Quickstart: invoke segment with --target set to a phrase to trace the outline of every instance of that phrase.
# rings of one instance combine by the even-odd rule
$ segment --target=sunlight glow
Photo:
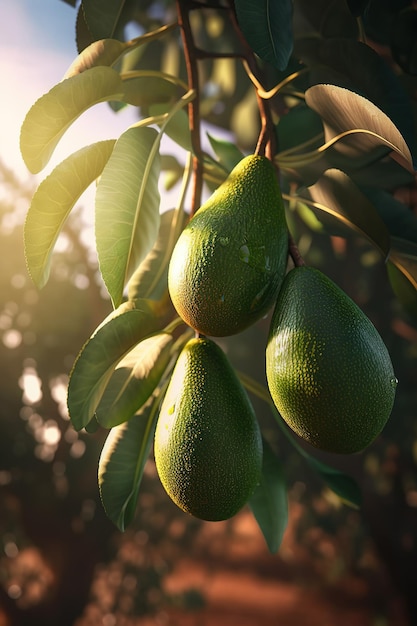
[[[19,385],[23,390],[23,402],[27,404],[35,404],[42,399],[41,381],[37,374],[36,370],[32,367],[26,367],[24,370],[22,375],[19,380]],[[3,340],[4,342],[4,335]]]

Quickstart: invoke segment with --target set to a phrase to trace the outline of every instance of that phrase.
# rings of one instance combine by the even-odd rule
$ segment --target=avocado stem
[[[291,257],[295,267],[298,267],[306,265],[306,264],[303,258],[300,253],[298,248],[291,234],[289,234],[289,253]]]

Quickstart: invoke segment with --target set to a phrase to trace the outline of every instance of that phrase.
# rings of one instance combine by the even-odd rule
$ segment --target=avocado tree
[[[109,429],[98,467],[100,493],[107,516],[123,531],[134,517],[143,472],[157,428],[162,474],[181,466],[181,481],[168,489],[176,502],[184,502],[184,489],[204,495],[193,480],[205,481],[207,499],[234,498],[232,485],[223,497],[210,481],[210,454],[195,477],[196,456],[192,438],[208,437],[208,446],[219,445],[216,466],[227,482],[231,446],[224,446],[219,415],[249,402],[246,391],[266,402],[276,419],[276,427],[341,500],[359,507],[361,494],[352,477],[326,464],[288,430],[270,395],[265,376],[262,383],[227,364],[223,378],[202,353],[192,364],[186,359],[196,341],[212,346],[204,336],[230,336],[254,324],[264,325],[286,278],[294,271],[320,262],[320,254],[308,244],[308,231],[336,241],[359,235],[386,270],[386,279],[409,317],[417,314],[417,217],[393,195],[398,188],[415,184],[416,137],[412,97],[416,67],[415,34],[416,12],[410,1],[393,8],[389,2],[282,0],[144,1],[82,0],[76,17],[77,56],[61,81],[33,105],[21,128],[21,153],[30,172],[38,173],[46,166],[62,136],[85,110],[106,101],[116,112],[126,106],[136,107],[138,120],[121,135],[82,148],[57,165],[34,193],[25,222],[25,253],[30,276],[40,289],[47,283],[57,237],[81,194],[95,181],[95,234],[100,273],[114,308],[81,347],[68,381],[68,408],[74,430],[92,432],[100,428]],[[310,391],[301,402],[308,421],[296,432],[320,448],[321,428],[334,430],[345,439],[334,452],[358,451],[348,439],[355,436],[362,415],[352,415],[356,407],[372,425],[364,447],[380,433],[391,412],[397,381],[381,337],[345,294],[320,294],[313,278],[311,306],[308,281],[297,293],[296,314],[283,313],[306,356],[302,361],[293,359],[294,351],[285,352],[285,341],[269,351],[291,374],[293,389],[308,378]],[[263,432],[258,471],[241,503],[248,502],[272,552],[277,551],[288,519],[284,472],[267,432]],[[315,395],[321,394],[319,407],[327,406],[326,379],[332,369],[331,385],[340,401],[311,424]],[[328,354],[299,311],[306,311],[326,324],[326,342],[333,346]],[[337,355],[351,360],[361,384],[348,387],[345,374],[337,376]],[[201,405],[209,428],[190,432],[183,416]],[[165,189],[176,192],[175,207],[161,212],[160,201]],[[264,164],[252,176],[241,175],[242,162]],[[275,362],[267,374],[274,397],[286,382],[275,385]],[[235,479],[241,484],[253,469],[242,462]],[[160,447],[180,419],[166,454]],[[358,318],[362,321],[354,341],[348,333]],[[226,324],[235,311],[240,314],[234,328]],[[165,428],[157,425],[162,403]],[[274,206],[282,210],[278,219],[270,215]],[[225,290],[219,296],[212,285],[222,284]],[[210,406],[217,428],[210,429]],[[239,390],[230,399],[230,383]],[[345,321],[345,304],[353,316]],[[275,325],[269,342],[277,340]],[[179,375],[176,364],[186,362]],[[342,394],[350,396],[345,408]],[[342,424],[333,419],[337,410]],[[338,306],[328,305],[335,296]]]

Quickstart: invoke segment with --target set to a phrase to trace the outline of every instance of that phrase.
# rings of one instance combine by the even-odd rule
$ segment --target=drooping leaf
[[[223,139],[216,138],[209,133],[206,133],[211,146],[219,161],[220,165],[222,165],[228,173],[239,163],[241,159],[245,156],[234,143]]]
[[[21,152],[26,165],[32,173],[37,173],[47,164],[60,139],[72,123],[85,111],[96,103],[123,98],[123,85],[119,75],[116,71],[108,67],[94,67],[80,74],[67,79],[54,86],[50,91],[35,102],[27,114],[21,128],[20,143]]]
[[[158,405],[158,400],[151,398],[145,406],[127,422],[119,426],[112,428],[106,440],[100,457],[98,471],[98,478],[100,494],[103,506],[109,519],[123,532],[132,520],[136,509],[139,490],[144,468],[150,452],[155,428]]]
[[[112,66],[129,47],[129,43],[113,39],[102,39],[94,42],[82,51],[72,63],[64,75],[64,80],[97,66]]]
[[[312,84],[331,84],[343,87],[364,97],[371,102],[390,118],[403,137],[416,162],[417,143],[416,128],[413,117],[412,105],[404,87],[397,75],[381,55],[377,54],[370,46],[354,39],[350,39],[344,36],[326,39],[310,37],[297,41],[297,56],[310,67],[309,78]]]
[[[74,364],[70,377],[68,389],[68,406],[70,418],[75,429],[80,430],[88,424],[94,415],[101,398],[115,368],[122,358],[141,340],[160,330],[162,312],[156,302],[144,300],[124,302],[119,308],[112,312],[96,330],[81,350]]]
[[[272,3],[268,0],[235,0],[235,7],[239,24],[242,31],[249,44],[260,58],[270,63],[280,70],[284,70],[288,63],[293,47],[292,20],[292,0],[276,0]]]
[[[171,349],[174,341],[172,335],[165,333],[158,333],[143,340],[121,360],[115,369],[96,409],[96,418],[99,424],[106,428],[114,427],[130,419],[133,414],[142,407],[154,391],[162,376],[171,358]]]
[[[380,150],[382,155],[392,150],[397,153],[397,159],[401,159],[402,166],[412,172],[413,168],[411,153],[402,135],[387,115],[367,99],[347,89],[332,85],[319,84],[310,88],[305,92],[306,104],[320,115],[324,123],[325,141],[328,142],[341,133],[352,132],[352,140],[345,139],[340,149],[353,158],[362,152],[368,152],[373,149]]]
[[[261,479],[249,501],[249,505],[258,524],[263,534],[269,549],[271,553],[276,553],[281,545],[282,538],[288,522],[288,508],[287,489],[282,467],[282,465],[267,442],[263,439],[263,458]]]
[[[25,247],[25,254],[29,272],[35,284],[40,288],[46,284],[49,276],[51,257],[55,243],[70,212],[77,200],[89,185],[99,177],[113,150],[115,139],[96,143],[79,150],[60,163],[45,180],[41,182],[34,195],[27,214],[24,231]]]
[[[332,169],[325,172],[316,184],[308,188],[309,193],[314,203],[314,207],[337,218],[342,224],[366,237],[373,245],[379,249],[384,258],[387,256],[390,246],[390,237],[389,232],[374,206],[350,179],[347,175],[338,170]]]
[[[82,7],[87,25],[93,35],[96,39],[113,38],[119,29],[122,13],[127,0],[82,0]]]
[[[135,300],[141,298],[149,298],[155,300],[161,299],[166,292],[167,286],[168,267],[172,251],[188,216],[175,209],[171,209],[162,214],[158,237],[152,249],[133,274],[128,284],[128,300]]]
[[[143,127],[132,127],[122,134],[115,146],[111,156],[105,167],[98,183],[96,195],[96,242],[101,274],[116,308],[121,302],[125,285],[130,277],[151,249],[157,236],[160,222],[159,207],[160,198],[158,184],[160,170],[159,149],[159,135],[154,129]]]

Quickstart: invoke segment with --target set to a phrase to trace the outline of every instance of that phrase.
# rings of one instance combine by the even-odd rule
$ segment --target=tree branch
[[[195,45],[189,17],[190,11],[196,7],[196,3],[191,0],[176,0],[179,24],[183,43],[189,88],[194,90],[196,94],[195,98],[188,104],[189,122],[193,154],[193,187],[191,205],[191,215],[195,214],[201,203],[201,199],[203,180],[203,164],[200,131],[201,118],[200,115],[200,93],[199,76],[197,62],[198,54],[198,50]]]

